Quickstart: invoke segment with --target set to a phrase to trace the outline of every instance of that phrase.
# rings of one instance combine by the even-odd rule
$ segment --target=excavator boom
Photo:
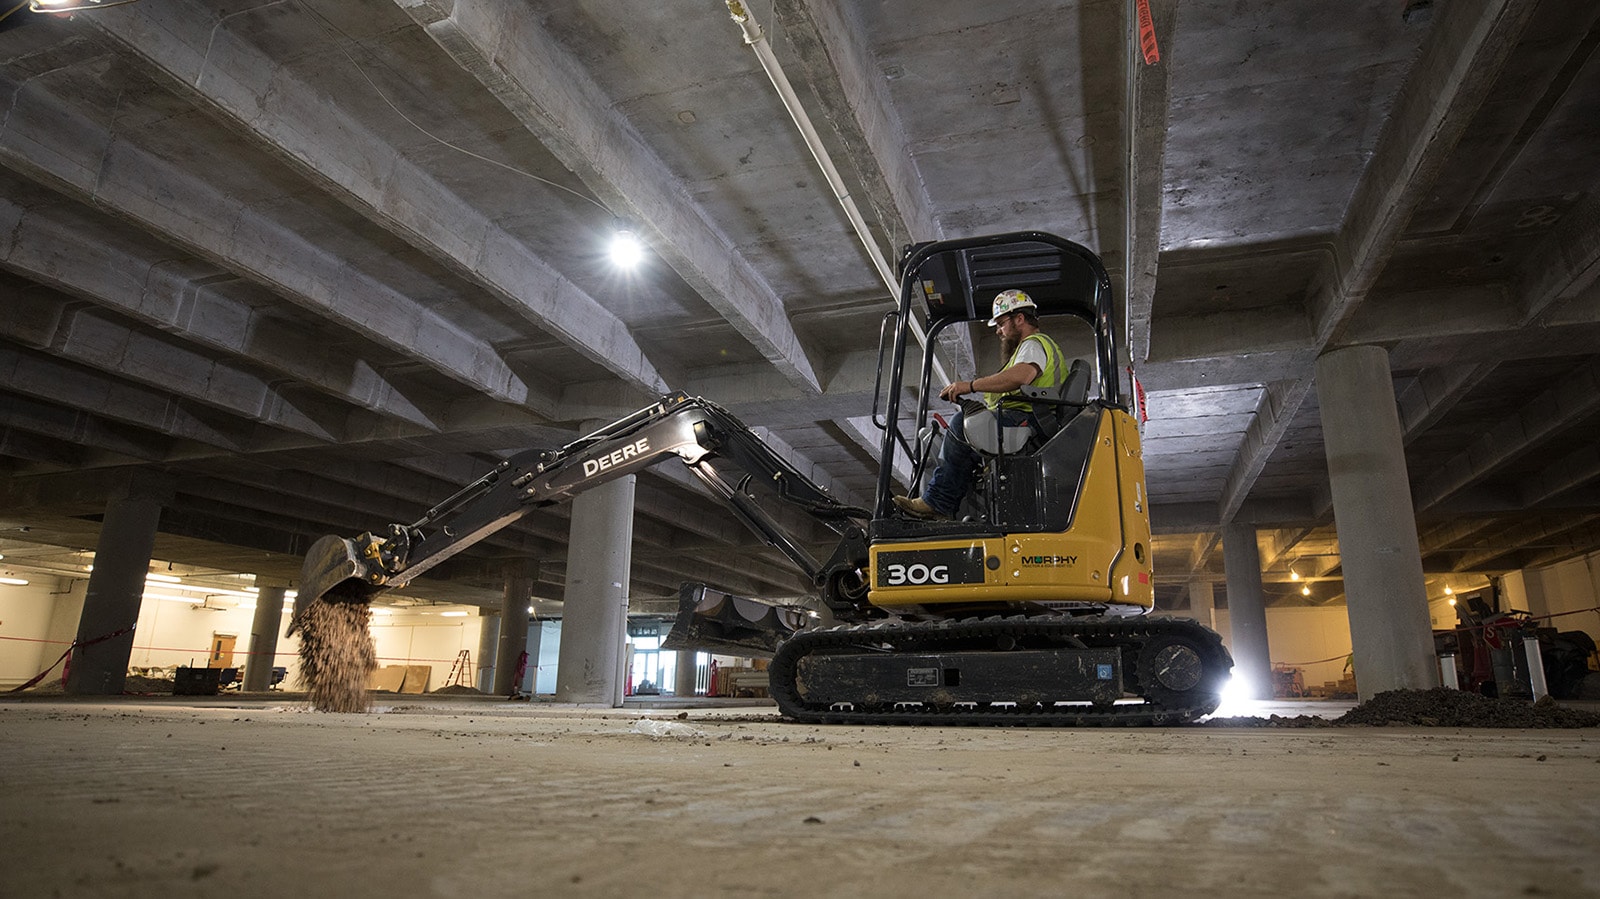
[[[820,583],[825,569],[766,509],[750,490],[723,477],[722,468],[739,469],[741,484],[763,484],[772,497],[799,510],[844,537],[859,540],[868,511],[840,502],[778,455],[729,412],[704,399],[676,393],[555,450],[529,450],[512,456],[410,524],[391,524],[383,533],[368,532],[354,539],[328,535],[313,543],[303,563],[297,607],[319,600],[366,602],[384,590],[401,587],[449,558],[520,519],[534,509],[567,501],[587,490],[675,457],[767,544],[778,549],[808,577]]]

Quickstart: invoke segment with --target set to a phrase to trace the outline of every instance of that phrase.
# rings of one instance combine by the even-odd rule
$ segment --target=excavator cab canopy
[[[916,384],[907,384],[906,359],[913,316],[925,321],[928,346],[932,347],[941,331],[953,325],[989,321],[994,297],[1006,289],[1022,289],[1035,301],[1040,317],[1071,316],[1086,324],[1092,333],[1099,405],[1123,408],[1119,361],[1121,357],[1121,332],[1107,273],[1099,257],[1081,244],[1041,231],[1025,231],[908,245],[899,261],[900,295],[892,352],[888,359],[887,390],[878,395],[885,400],[884,417],[876,422],[884,429],[875,518],[889,515],[892,473],[897,452],[916,460],[909,435],[902,430],[900,406],[906,387],[915,387],[917,410],[911,417],[913,435],[926,421],[930,399],[943,385],[931,385],[932,353],[924,353]]]
[[[908,247],[901,260],[902,312],[907,314],[914,306],[925,317],[930,338],[951,324],[989,320],[994,296],[1007,289],[1022,289],[1036,302],[1040,316],[1072,315],[1094,328],[1101,383],[1100,397],[1116,405],[1121,402],[1115,363],[1120,345],[1109,279],[1098,256],[1080,244],[1042,232],[1016,232],[979,238],[922,243]]]

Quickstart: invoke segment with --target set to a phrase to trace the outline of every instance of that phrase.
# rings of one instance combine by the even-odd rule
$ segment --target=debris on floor
[[[1427,690],[1397,690],[1380,693],[1335,720],[1306,715],[1291,717],[1273,715],[1267,718],[1245,717],[1213,718],[1203,722],[1210,727],[1296,727],[1395,726],[1508,728],[1575,728],[1600,726],[1600,714],[1560,706],[1547,696],[1535,704],[1525,700],[1489,698],[1475,693],[1444,688]]]
[[[431,695],[485,695],[483,692],[473,687],[462,684],[453,684],[431,691]]]

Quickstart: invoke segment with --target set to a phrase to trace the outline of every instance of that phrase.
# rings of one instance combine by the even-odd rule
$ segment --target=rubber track
[[[880,623],[803,631],[782,644],[769,667],[769,689],[784,716],[807,723],[945,726],[1153,726],[1186,724],[1213,712],[1221,700],[1218,694],[1198,693],[1195,705],[1169,706],[1150,701],[1118,704],[1111,707],[1018,705],[1014,707],[934,708],[919,706],[840,710],[805,703],[796,686],[797,661],[809,653],[870,646],[880,648],[886,641],[902,652],[938,652],[942,645],[973,640],[991,641],[1003,637],[1076,637],[1090,647],[1139,647],[1152,638],[1177,634],[1194,640],[1200,647],[1206,672],[1231,666],[1232,660],[1217,634],[1189,619],[1046,616],[995,617],[976,619]],[[1137,684],[1137,665],[1123,666],[1126,692],[1142,693]]]

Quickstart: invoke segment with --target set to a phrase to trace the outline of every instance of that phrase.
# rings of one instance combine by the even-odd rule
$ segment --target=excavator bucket
[[[672,627],[662,644],[662,649],[713,652],[748,658],[770,658],[782,642],[802,628],[808,619],[807,613],[802,610],[729,594],[701,584],[684,583],[680,589],[679,611]]]
[[[378,589],[368,585],[364,578],[367,570],[354,541],[333,535],[318,538],[307,551],[302,567],[295,605],[296,615],[317,600],[332,602],[366,602]]]

